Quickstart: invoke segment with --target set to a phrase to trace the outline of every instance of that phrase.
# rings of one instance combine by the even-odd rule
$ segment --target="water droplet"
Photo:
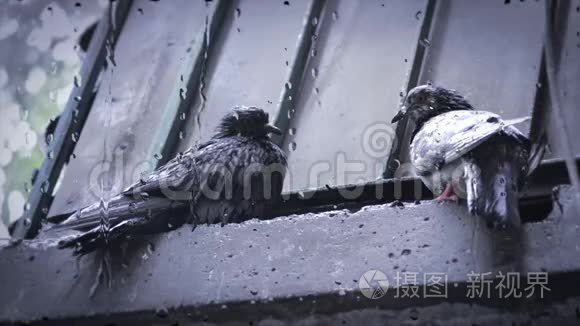
[[[505,180],[502,176],[499,180],[500,185],[501,184],[504,184],[505,182]]]
[[[80,76],[76,76],[75,74],[74,79],[74,86],[78,88],[79,87],[81,86],[81,78]]]
[[[40,189],[42,193],[47,193],[49,191],[50,183],[47,181],[45,181],[41,184],[41,188]]]
[[[422,10],[421,12],[420,10],[416,12],[415,17],[417,20],[420,20],[422,16]]]
[[[76,102],[80,102],[82,98],[80,97],[82,96],[75,96],[74,99]]]
[[[298,193],[298,197],[301,199],[304,199],[305,197],[305,195],[303,191],[299,191]]]
[[[315,89],[314,87],[314,91],[317,96],[318,94],[319,96],[320,92],[319,88],[316,87]]]
[[[289,147],[291,151],[295,151],[297,146],[296,142],[290,142]]]
[[[157,153],[155,155],[154,153],[154,158],[158,160],[162,159],[163,156],[161,154]]]
[[[338,18],[338,13],[337,11],[333,11],[332,16],[332,18],[335,22]]]
[[[285,82],[285,86],[287,90],[291,90],[292,88],[292,84],[291,82],[287,82],[286,84]]]
[[[290,128],[289,131],[289,135],[295,135],[296,133],[296,128]]]
[[[53,141],[54,137],[54,135],[52,134],[47,134],[46,137],[46,143],[49,144]]]
[[[312,25],[315,26],[319,25],[318,24],[318,17],[313,17],[312,21]]]
[[[411,254],[411,250],[409,249],[403,249],[401,253],[401,255],[409,255]]]
[[[295,110],[293,109],[289,109],[287,115],[290,120],[293,116],[295,112]]]
[[[287,97],[290,102],[292,100],[292,96],[290,95]]]
[[[312,68],[312,74],[313,78],[316,78],[318,75],[318,69],[316,68]]]
[[[183,131],[179,131],[179,132],[178,136],[180,140],[184,139],[184,135]]]
[[[137,211],[137,207],[136,203],[132,202],[134,203],[130,203],[128,207],[130,213],[135,213]]]
[[[179,92],[180,98],[182,101],[186,99],[186,90],[184,88],[180,88],[180,94]]]
[[[236,17],[238,17],[238,19],[241,15],[241,9],[240,8],[236,8]]]
[[[69,161],[71,159],[75,159],[76,157],[76,156],[73,152],[70,156],[70,157]]]
[[[148,200],[150,196],[147,192],[141,192],[140,195],[143,200]]]
[[[541,88],[542,86],[542,84],[538,82],[536,85],[537,88]]]
[[[142,8],[139,8],[137,9],[140,14],[144,14],[144,12]]]
[[[78,141],[78,137],[79,137],[78,133],[74,132],[71,135],[71,137],[73,142],[77,142]]]
[[[314,57],[317,55],[317,50],[316,49],[312,49],[311,52],[311,56]]]
[[[422,46],[426,48],[431,46],[431,43],[429,39],[425,38],[423,40],[422,38],[419,42]]]
[[[184,121],[186,118],[186,114],[187,113],[183,112],[179,115],[180,120]]]
[[[42,209],[42,213],[46,215],[47,213],[48,215],[49,209],[47,207],[43,207]]]
[[[169,314],[168,309],[164,307],[160,307],[162,308],[158,308],[155,313],[156,313],[157,316],[161,318],[166,318]]]
[[[148,250],[149,254],[153,254],[153,253],[155,250],[155,248],[153,244],[151,243],[149,243],[147,247],[147,252]]]
[[[388,254],[389,259],[390,258],[393,258],[394,256],[394,252],[393,254],[392,252]]]
[[[27,226],[29,226],[31,224],[31,220],[28,218],[27,217],[24,221],[24,225]]]
[[[54,160],[54,153],[53,151],[49,151],[47,154],[47,158],[52,160],[53,158]]]

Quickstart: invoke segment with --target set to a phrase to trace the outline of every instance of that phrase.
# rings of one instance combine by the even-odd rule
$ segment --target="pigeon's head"
[[[418,86],[409,91],[400,110],[392,120],[392,123],[396,122],[407,116],[415,120],[424,120],[442,113],[455,110],[473,110],[473,108],[460,94],[453,90],[435,86],[429,84]]]
[[[280,136],[281,132],[277,127],[269,124],[269,114],[259,108],[253,107],[234,107],[234,109],[223,118],[216,131],[216,137],[220,138],[232,136],[240,136],[260,138],[266,138],[271,132]]]

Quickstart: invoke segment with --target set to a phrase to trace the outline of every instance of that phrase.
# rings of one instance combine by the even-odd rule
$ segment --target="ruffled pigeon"
[[[401,109],[393,119],[393,123],[406,116],[415,124],[410,143],[410,160],[416,172],[425,184],[435,194],[440,196],[436,200],[458,200],[458,196],[466,199],[469,212],[474,215],[482,217],[491,225],[521,225],[518,207],[518,193],[522,187],[525,179],[540,162],[544,146],[535,146],[513,125],[524,121],[529,118],[502,120],[499,115],[485,111],[477,111],[456,91],[430,85],[422,85],[414,88],[408,93]]]

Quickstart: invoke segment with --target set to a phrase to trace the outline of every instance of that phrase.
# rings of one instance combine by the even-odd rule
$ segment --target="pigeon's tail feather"
[[[516,226],[521,225],[518,204],[517,175],[518,171],[514,171],[510,162],[505,162],[502,166],[497,168],[497,170],[492,172],[488,179],[484,181],[482,190],[483,194],[481,201],[478,202],[478,210],[481,216],[485,218],[489,223]]]
[[[148,220],[138,217],[122,221],[110,229],[107,233],[106,238],[100,226],[98,226],[90,230],[66,239],[60,241],[58,245],[59,249],[70,248],[74,248],[74,254],[78,256],[82,256],[96,250],[97,249],[106,246],[108,241],[113,241],[118,240],[127,235],[133,233],[132,231],[140,226],[145,224]]]
[[[468,207],[470,212],[485,219],[489,224],[510,225],[516,227],[521,225],[519,210],[519,197],[518,193],[521,168],[518,159],[520,148],[514,143],[498,137],[474,151],[473,157],[465,168]]]

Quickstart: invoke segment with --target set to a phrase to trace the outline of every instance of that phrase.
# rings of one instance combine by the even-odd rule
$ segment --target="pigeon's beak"
[[[265,129],[267,133],[273,133],[271,134],[281,135],[282,133],[280,129],[272,125],[269,124],[265,126]]]
[[[395,116],[392,120],[391,123],[393,123],[397,122],[403,118],[405,116],[406,112],[406,108],[404,105],[401,109]]]

